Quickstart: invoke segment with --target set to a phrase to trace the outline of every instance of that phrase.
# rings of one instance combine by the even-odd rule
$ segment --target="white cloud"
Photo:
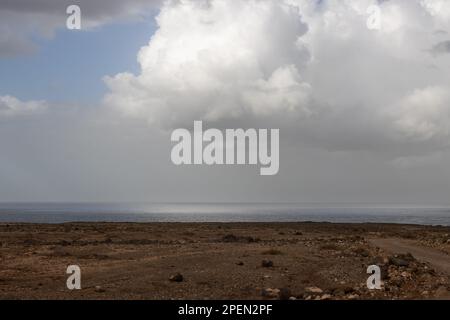
[[[145,118],[151,123],[159,123],[169,127],[196,119],[215,120],[240,117],[245,115],[265,116],[286,112],[297,112],[305,115],[309,115],[310,86],[301,78],[301,71],[308,61],[309,55],[298,40],[306,33],[307,27],[302,21],[297,9],[278,1],[238,1],[214,0],[212,1],[191,1],[167,2],[156,19],[159,27],[148,45],[140,50],[138,60],[141,66],[141,74],[136,76],[128,73],[119,74],[105,79],[112,92],[105,97],[106,103],[127,114]]]
[[[42,101],[22,101],[12,96],[7,95],[3,96],[0,96],[0,117],[8,117],[33,114],[40,113],[46,110],[48,106],[46,102]]]
[[[342,150],[379,148],[396,145],[404,147],[405,156],[411,152],[411,142],[419,151],[420,145],[433,140],[424,150],[448,148],[450,119],[448,115],[448,96],[444,91],[450,87],[449,62],[448,55],[435,55],[432,50],[439,43],[445,42],[450,32],[448,2],[436,0],[416,0],[412,1],[342,0],[313,1],[305,0],[243,0],[235,1],[215,0],[195,1],[167,1],[157,18],[158,30],[137,56],[142,70],[136,75],[127,72],[104,78],[111,91],[103,98],[106,105],[123,113],[162,127],[171,127],[191,124],[193,120],[225,121],[243,118],[247,120],[296,120],[284,122],[292,128],[293,122],[297,127],[296,136],[315,146]],[[381,7],[380,30],[371,30],[366,26],[369,15],[367,8],[377,4]]]
[[[450,138],[450,87],[427,87],[427,88],[416,90],[401,100],[391,111],[395,123],[399,131],[409,138],[423,141],[435,138]]]

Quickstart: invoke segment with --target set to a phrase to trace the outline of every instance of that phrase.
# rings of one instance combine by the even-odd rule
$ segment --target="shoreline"
[[[0,299],[251,299],[332,299],[341,300],[364,299],[448,299],[450,287],[450,227],[408,224],[384,223],[284,222],[144,222],[78,222],[54,224],[42,223],[0,222]],[[377,264],[382,269],[383,285],[382,290],[370,290],[366,288],[367,266]],[[67,265],[79,265],[82,273],[82,289],[70,291],[66,288]],[[177,274],[182,275],[182,281],[170,281]]]

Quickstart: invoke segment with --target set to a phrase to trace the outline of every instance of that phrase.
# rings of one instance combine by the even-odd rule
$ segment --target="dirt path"
[[[422,246],[412,241],[402,239],[394,238],[386,238],[382,239],[378,238],[371,238],[373,239],[368,239],[369,243],[382,249],[388,252],[393,254],[400,253],[410,253],[416,258],[424,262],[427,262],[431,265],[438,271],[440,271],[446,275],[450,277],[450,256],[438,250]]]

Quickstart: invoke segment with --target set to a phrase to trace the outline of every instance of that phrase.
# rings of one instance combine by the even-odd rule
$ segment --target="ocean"
[[[450,226],[450,206],[398,206],[325,204],[265,203],[149,203],[142,204],[116,203],[0,203],[0,222],[41,223],[88,222],[302,222],[306,221],[319,222],[354,223],[394,223]]]

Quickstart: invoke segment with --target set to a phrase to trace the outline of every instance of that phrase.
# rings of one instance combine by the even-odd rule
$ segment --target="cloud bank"
[[[244,118],[256,125],[262,120],[275,119],[273,125],[294,127],[295,135],[311,144],[339,150],[367,148],[377,146],[395,148],[402,146],[407,154],[413,149],[420,154],[431,145],[436,149],[448,149],[446,141],[450,136],[449,99],[450,77],[447,71],[450,66],[449,56],[442,54],[450,37],[450,2],[437,0],[344,1],[268,0],[229,1],[221,0],[195,1],[166,1],[157,18],[158,30],[137,56],[142,70],[137,75],[126,72],[104,78],[110,90],[104,100],[106,105],[126,115],[147,121],[152,125],[167,128],[192,124],[192,120],[224,121],[229,123]],[[368,28],[369,8],[374,5],[380,6],[380,28]]]

